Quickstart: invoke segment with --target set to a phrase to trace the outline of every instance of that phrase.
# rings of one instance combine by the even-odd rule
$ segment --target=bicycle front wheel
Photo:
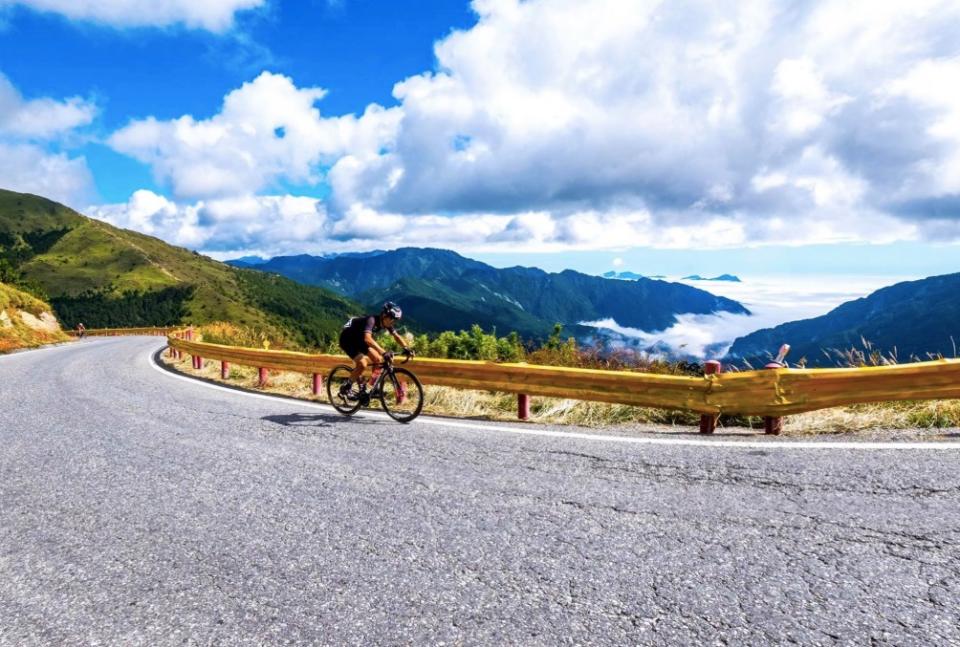
[[[399,422],[406,423],[411,421],[421,413],[424,402],[424,395],[423,388],[418,378],[409,370],[402,368],[395,368],[392,374],[384,377],[381,388],[380,398],[384,409],[390,417]]]
[[[348,416],[357,412],[361,408],[361,403],[357,398],[357,386],[353,385],[347,392],[340,392],[343,385],[349,382],[353,367],[345,365],[339,365],[334,368],[327,377],[326,386],[328,398],[332,406],[340,413]]]

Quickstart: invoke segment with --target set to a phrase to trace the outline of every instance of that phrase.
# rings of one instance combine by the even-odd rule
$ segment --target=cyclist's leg
[[[372,348],[368,347],[367,350],[366,357],[368,365],[375,366],[383,362],[383,357],[379,352]]]
[[[352,382],[359,383],[363,374],[370,362],[366,354],[357,354],[353,359],[355,366],[354,370],[350,376]]]

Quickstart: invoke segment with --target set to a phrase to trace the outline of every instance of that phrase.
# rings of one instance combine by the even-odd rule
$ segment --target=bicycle
[[[394,366],[392,353],[387,353],[382,363],[373,366],[374,380],[369,389],[364,390],[355,384],[347,391],[340,392],[345,383],[350,380],[354,367],[346,365],[337,365],[329,374],[327,380],[327,395],[332,406],[340,413],[347,416],[353,415],[362,407],[368,407],[375,400],[379,400],[384,411],[393,419],[402,423],[408,423],[421,414],[424,401],[422,384],[414,373],[404,368]],[[404,363],[410,362],[408,356]],[[361,384],[366,384],[365,377]]]

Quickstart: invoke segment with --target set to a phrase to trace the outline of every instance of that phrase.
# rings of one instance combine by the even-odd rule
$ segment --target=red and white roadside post
[[[705,434],[711,434],[715,431],[720,414],[702,414],[700,421],[700,433]],[[718,375],[722,373],[722,364],[716,360],[711,360],[704,362],[703,368],[705,376],[714,375]]]
[[[262,367],[258,369],[258,386],[262,388],[267,386],[268,380],[268,370]]]
[[[226,361],[221,361],[221,379],[225,380],[229,378],[230,372],[230,364]]]
[[[312,391],[314,396],[320,396],[322,391],[323,385],[323,379],[322,375],[318,373],[314,373],[312,376]]]
[[[783,428],[783,417],[776,417],[766,416],[764,419],[764,433],[770,435],[781,435]],[[780,348],[777,356],[773,362],[766,364],[764,368],[770,370],[785,368],[785,364],[784,360],[790,349],[790,344],[783,344]]]
[[[529,419],[530,413],[530,396],[526,394],[518,394],[518,419],[525,421]]]

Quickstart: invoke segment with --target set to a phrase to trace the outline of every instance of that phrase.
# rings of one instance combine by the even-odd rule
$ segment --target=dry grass
[[[62,342],[70,339],[64,334],[50,313],[50,306],[32,296],[5,284],[0,283],[0,319],[0,354],[26,348],[32,348],[48,344]]]
[[[947,428],[960,427],[960,401],[928,401],[873,404],[834,408],[786,417],[784,433],[788,435],[801,435],[875,432],[879,430]],[[601,428],[622,425],[647,425],[652,424],[697,427],[700,415],[694,413],[534,396],[531,400],[531,422]],[[425,397],[424,413],[470,419],[501,421],[517,421],[517,396],[510,394],[456,389],[447,387],[427,386]],[[325,392],[315,398],[312,394],[310,377],[304,374],[270,371],[267,388],[262,389],[257,385],[258,375],[256,368],[232,366],[230,376],[226,383],[246,389],[270,392],[313,401],[327,402]],[[727,428],[762,428],[762,420],[758,418],[724,417],[720,423]],[[199,375],[220,382],[220,362],[207,361]],[[163,361],[188,374],[195,374],[188,357],[178,362],[164,355]]]

